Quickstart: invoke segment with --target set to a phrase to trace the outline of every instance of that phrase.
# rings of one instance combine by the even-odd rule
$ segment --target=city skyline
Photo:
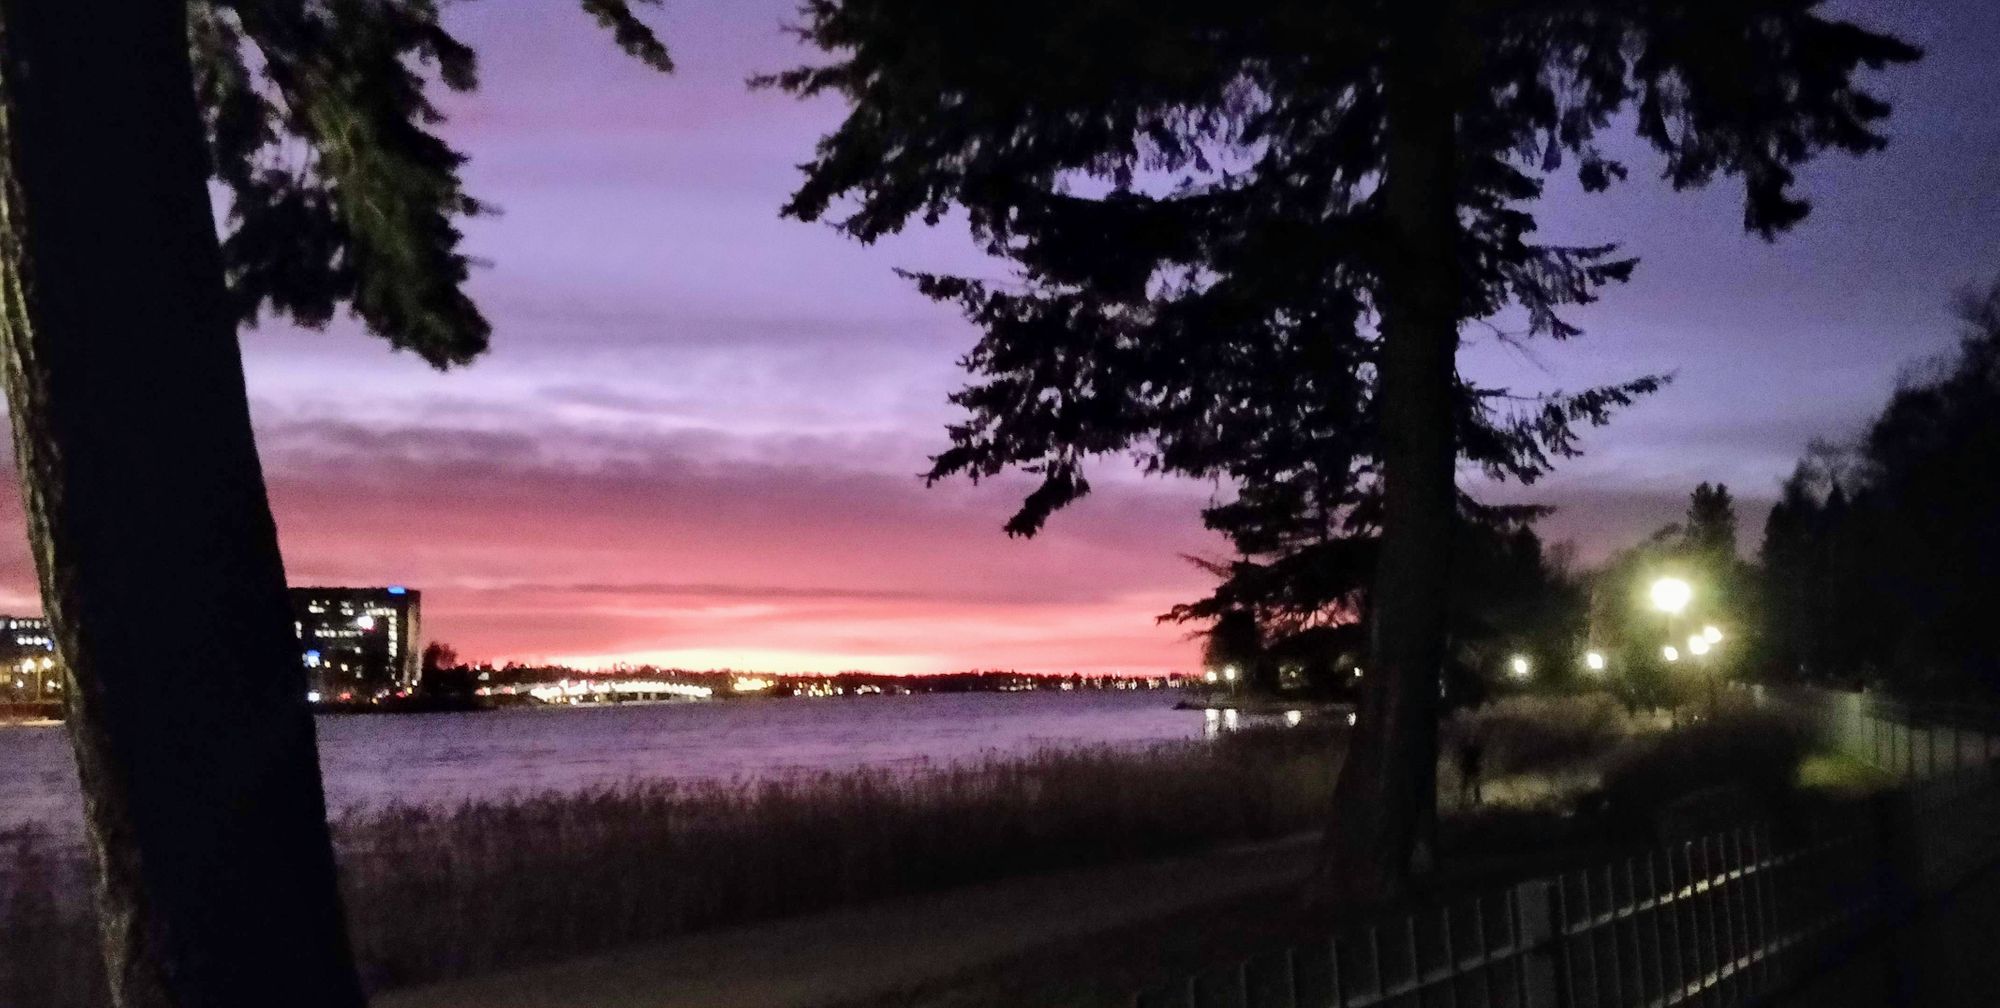
[[[1195,649],[1150,617],[1202,592],[1209,579],[1178,555],[1222,551],[1196,520],[1205,486],[1126,478],[1116,461],[1100,466],[1097,494],[1032,542],[1000,535],[1021,483],[922,487],[916,477],[955,413],[944,403],[972,330],[892,275],[891,267],[980,266],[958,226],[861,249],[823,228],[777,219],[799,163],[840,109],[743,89],[743,78],[806,58],[778,29],[792,6],[784,1],[705,9],[673,5],[657,16],[683,70],[664,80],[596,53],[592,26],[522,5],[456,7],[449,18],[484,53],[484,91],[448,104],[471,190],[504,211],[468,227],[470,252],[494,261],[471,284],[497,328],[490,358],[441,376],[339,321],[323,335],[268,327],[245,337],[252,406],[292,583],[408,583],[425,588],[428,625],[470,658],[897,673],[989,666],[1088,671],[1190,668]],[[1678,371],[1677,383],[1585,441],[1590,457],[1567,464],[1547,485],[1499,495],[1561,505],[1545,537],[1575,540],[1588,560],[1677,516],[1694,482],[1720,479],[1742,498],[1745,536],[1754,542],[1775,483],[1813,436],[1849,436],[1891,389],[1898,367],[1950,347],[1950,293],[2000,264],[2000,198],[1975,183],[2000,174],[2000,133],[1979,96],[1983,53],[2000,14],[1975,0],[1956,0],[1914,13],[1886,4],[1831,4],[1928,47],[1926,61],[1871,81],[1898,104],[1889,151],[1865,161],[1828,157],[1805,174],[1815,216],[1776,248],[1737,233],[1734,187],[1676,195],[1642,184],[1600,198],[1558,194],[1543,217],[1558,237],[1623,241],[1643,260],[1635,280],[1580,317],[1590,335],[1527,360],[1486,346],[1469,359],[1479,373],[1534,387],[1565,387],[1653,370]],[[36,607],[16,497],[9,494],[0,608]],[[1798,383],[1788,403],[1762,393],[1780,375]]]

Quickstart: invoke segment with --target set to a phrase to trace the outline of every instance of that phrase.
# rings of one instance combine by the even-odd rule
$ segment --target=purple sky
[[[1100,493],[1029,543],[1001,536],[1019,484],[923,488],[915,475],[939,446],[969,327],[891,275],[897,265],[990,272],[954,225],[866,247],[776,215],[816,137],[839,120],[840,106],[746,91],[744,78],[806,57],[785,33],[790,0],[672,1],[650,17],[670,41],[681,72],[660,78],[617,56],[569,0],[451,5],[450,22],[482,53],[484,90],[449,102],[451,136],[471,157],[469,189],[504,212],[469,225],[470,251],[492,261],[472,286],[497,327],[493,353],[469,368],[441,375],[342,324],[323,334],[268,328],[245,338],[254,410],[294,582],[407,583],[425,589],[429,629],[473,657],[646,658],[695,666],[922,671],[980,666],[1088,670],[1188,668],[1195,649],[1150,617],[1205,588],[1177,553],[1218,549],[1194,517],[1211,488],[1100,472]],[[1743,235],[1734,187],[1675,195],[1650,180],[1646,155],[1634,154],[1635,181],[1603,197],[1558,190],[1542,211],[1551,240],[1622,241],[1643,259],[1636,280],[1581,317],[1589,336],[1524,357],[1494,346],[1475,351],[1473,371],[1528,387],[1573,387],[1648,371],[1678,371],[1678,382],[1586,441],[1590,454],[1523,497],[1563,506],[1544,530],[1593,559],[1675,517],[1695,481],[1724,480],[1744,499],[1743,521],[1753,540],[1767,500],[1810,436],[1850,436],[1881,403],[1902,364],[1949,349],[1951,292],[2000,271],[2000,6],[1986,0],[1835,5],[1926,46],[1928,59],[1875,82],[1899,106],[1886,155],[1821,161],[1804,176],[1817,209],[1803,228],[1774,246]],[[24,545],[14,538],[0,602],[34,610]]]

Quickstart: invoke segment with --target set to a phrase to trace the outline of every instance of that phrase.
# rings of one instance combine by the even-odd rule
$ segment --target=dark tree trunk
[[[29,527],[45,604],[70,678],[68,719],[98,868],[102,937],[115,1002],[127,1008],[346,1008],[363,1004],[341,918],[314,741],[275,532],[253,443],[238,347],[225,301],[181,0],[0,0],[0,304],[5,380]]]
[[[1443,663],[1450,554],[1455,519],[1455,441],[1452,412],[1461,289],[1458,273],[1455,105],[1449,83],[1453,58],[1444,38],[1453,16],[1444,5],[1405,4],[1385,67],[1387,129],[1382,201],[1390,242],[1382,267],[1378,408],[1384,500],[1382,539],[1372,598],[1372,662],[1362,680],[1361,712],[1336,789],[1322,870],[1322,893],[1346,906],[1393,899],[1428,861],[1435,807],[1439,679]]]

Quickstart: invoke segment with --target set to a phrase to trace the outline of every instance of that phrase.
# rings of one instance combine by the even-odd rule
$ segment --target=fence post
[[[1557,889],[1549,878],[1539,878],[1519,883],[1514,890],[1515,927],[1518,944],[1522,950],[1521,971],[1524,999],[1523,1008],[1568,1008],[1561,994],[1562,985],[1559,970],[1561,948],[1560,921],[1556,912]]]

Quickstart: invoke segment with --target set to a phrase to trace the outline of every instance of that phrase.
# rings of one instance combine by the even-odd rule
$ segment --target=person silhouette
[[[1468,736],[1460,745],[1458,755],[1461,806],[1469,807],[1476,806],[1483,801],[1481,775],[1483,749],[1480,740],[1475,736]]]

